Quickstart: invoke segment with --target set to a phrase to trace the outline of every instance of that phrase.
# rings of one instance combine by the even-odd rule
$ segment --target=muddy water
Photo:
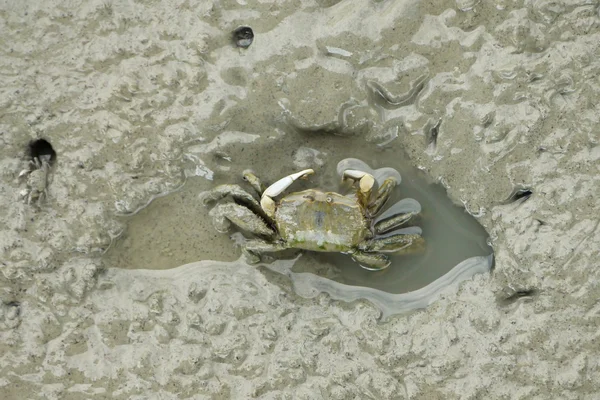
[[[341,190],[339,177],[336,172],[336,165],[343,158],[358,157],[374,168],[393,167],[401,173],[402,181],[388,202],[386,208],[403,198],[414,198],[422,205],[422,214],[407,225],[421,226],[426,243],[426,247],[392,257],[392,265],[386,270],[378,272],[367,271],[351,260],[349,256],[326,253],[309,253],[300,258],[294,268],[294,272],[311,272],[348,285],[369,287],[392,293],[404,293],[421,288],[444,275],[461,262],[471,257],[489,255],[492,249],[486,244],[487,234],[481,225],[463,207],[452,203],[442,185],[431,181],[418,169],[412,166],[402,150],[396,147],[381,148],[375,145],[361,145],[355,138],[294,132],[285,133],[276,139],[261,140],[250,135],[226,131],[200,150],[209,162],[200,170],[194,170],[194,174],[204,174],[204,177],[191,177],[181,189],[176,192],[154,200],[150,205],[135,215],[126,218],[128,227],[121,237],[117,239],[105,257],[107,265],[123,268],[166,269],[201,260],[233,261],[239,257],[240,251],[234,242],[238,235],[219,234],[212,226],[207,209],[199,200],[200,193],[222,183],[237,183],[245,185],[241,177],[242,170],[251,167],[267,184],[300,168],[311,167],[317,171],[308,181],[298,181],[289,190],[297,190],[314,187],[330,190]],[[235,141],[253,140],[251,152]],[[277,257],[294,257],[296,253],[291,251]]]

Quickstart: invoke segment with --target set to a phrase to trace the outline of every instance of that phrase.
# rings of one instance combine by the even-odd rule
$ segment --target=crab
[[[222,233],[227,232],[232,224],[260,238],[246,240],[241,248],[250,263],[259,263],[261,254],[282,251],[288,249],[300,249],[319,252],[338,252],[348,254],[362,267],[369,270],[383,270],[392,263],[386,253],[397,252],[424,241],[419,233],[395,233],[395,229],[403,225],[419,212],[420,208],[404,209],[397,212],[392,209],[378,217],[379,212],[387,201],[398,181],[395,177],[387,177],[377,189],[373,174],[359,170],[347,169],[342,172],[342,180],[352,183],[353,193],[346,195],[314,189],[310,189],[285,195],[276,200],[295,180],[304,179],[314,173],[314,169],[306,169],[283,177],[265,189],[258,177],[248,169],[242,175],[260,197],[260,201],[237,184],[220,185],[205,193],[203,201],[205,205],[229,197],[234,201],[218,203],[210,212],[215,228]]]
[[[21,197],[25,199],[26,203],[30,205],[35,202],[39,207],[47,195],[48,176],[50,168],[50,156],[45,156],[35,157],[29,163],[29,168],[24,170],[19,173],[19,178],[23,178],[26,177],[26,185],[27,187],[20,192]]]

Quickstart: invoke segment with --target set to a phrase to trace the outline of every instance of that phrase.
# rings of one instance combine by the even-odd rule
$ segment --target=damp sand
[[[208,2],[158,3],[84,1],[79,3],[26,1],[1,4],[0,147],[0,387],[4,398],[225,398],[445,398],[595,398],[599,380],[597,335],[599,286],[597,263],[600,248],[597,108],[599,19],[594,4],[558,3],[355,1],[263,3]],[[141,209],[152,199],[194,179],[206,186],[236,180],[242,168],[259,165],[270,180],[282,173],[270,165],[289,165],[296,156],[275,146],[296,135],[304,140],[297,148],[319,149],[321,136],[338,135],[341,143],[356,141],[349,156],[362,159],[373,147],[402,152],[432,182],[440,182],[454,204],[462,205],[486,229],[496,256],[492,275],[480,274],[441,293],[437,301],[421,311],[380,322],[380,310],[367,301],[338,301],[323,293],[309,299],[298,295],[286,275],[236,262],[202,262],[161,270],[106,267],[101,256],[128,227],[121,216]],[[28,188],[17,176],[26,167],[25,144],[39,136],[50,140],[58,156],[50,175],[47,201],[39,208],[23,203],[20,192]],[[251,25],[256,36],[248,50],[232,46],[230,32],[239,25]],[[212,141],[225,131],[238,132],[229,144]],[[242,158],[237,152],[256,155],[271,140],[269,156]],[[516,190],[530,190],[530,197],[507,201]],[[231,245],[228,237],[214,237],[215,248]],[[210,142],[224,153],[210,153]]]

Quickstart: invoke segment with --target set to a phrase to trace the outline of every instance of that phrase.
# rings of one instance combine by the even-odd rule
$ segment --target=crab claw
[[[18,177],[18,179],[20,179],[24,177],[30,173],[31,171],[28,169],[23,169],[23,170],[19,172]]]
[[[343,180],[350,179],[354,181],[358,181],[360,188],[363,193],[370,192],[375,184],[375,179],[370,173],[358,170],[345,170],[343,173]]]
[[[286,189],[295,181],[298,179],[304,179],[309,175],[314,173],[314,169],[307,169],[302,171],[289,175],[277,181],[268,187],[263,193],[262,197],[274,197],[282,193]]]
[[[314,173],[314,169],[307,169],[287,176],[277,181],[268,187],[262,194],[260,203],[262,208],[269,217],[274,218],[276,205],[273,198],[282,193],[286,189],[295,181],[298,179],[305,179],[309,175]]]
[[[343,172],[342,176],[343,180],[350,179],[354,181],[354,182],[358,181],[360,190],[359,195],[359,199],[365,208],[369,202],[372,190],[375,184],[375,179],[370,173],[358,170],[354,170],[348,169]]]

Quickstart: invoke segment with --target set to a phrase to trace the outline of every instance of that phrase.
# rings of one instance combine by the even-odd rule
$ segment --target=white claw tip
[[[299,179],[303,179],[307,178],[308,175],[314,174],[314,170],[312,169],[307,169],[290,175],[290,177],[294,180]]]

